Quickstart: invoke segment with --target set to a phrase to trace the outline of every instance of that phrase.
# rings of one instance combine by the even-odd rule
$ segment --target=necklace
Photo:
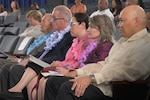
[[[48,37],[50,37],[51,34],[54,34],[52,33],[48,33],[50,34],[42,34],[36,39],[34,41],[29,47],[27,50],[26,54],[29,55],[32,51],[34,49],[37,47],[38,47],[44,42],[45,42]]]
[[[84,63],[87,59],[89,54],[97,47],[98,43],[97,39],[96,41],[90,43],[90,45],[86,47],[86,48],[81,55],[81,57],[79,59],[79,66],[80,68],[85,65]]]
[[[52,48],[56,47],[59,42],[63,39],[64,35],[70,31],[70,26],[67,26],[64,30],[60,31],[55,31],[46,41],[46,47],[44,47],[44,51],[45,50],[41,56],[40,55],[39,59],[43,59],[44,56],[51,50],[52,50]]]
[[[56,44],[57,43],[59,42],[62,37],[63,36],[59,34],[58,31],[55,31],[46,41],[46,47],[44,47],[44,50],[48,51],[52,49],[52,46],[53,48]]]

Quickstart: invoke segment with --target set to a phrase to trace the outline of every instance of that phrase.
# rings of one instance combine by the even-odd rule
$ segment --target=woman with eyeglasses
[[[94,41],[89,43],[88,45],[80,55],[79,58],[78,63],[78,67],[75,68],[80,68],[84,66],[86,64],[101,61],[105,59],[106,56],[107,58],[110,49],[113,44],[114,40],[113,35],[115,29],[114,25],[110,19],[110,18],[105,15],[97,15],[99,16],[95,16],[91,18],[90,17],[89,23],[89,27],[87,30],[88,34],[88,38],[90,38],[94,40]],[[51,87],[51,82],[50,82],[53,77],[49,77],[48,79],[42,78],[40,81],[38,92],[38,100],[49,100],[49,99],[53,100],[51,94],[51,93],[49,90],[49,84]],[[78,28],[82,26],[79,25],[81,24],[79,20],[77,19],[81,18],[75,14],[72,19],[71,26],[71,32],[72,36],[76,36],[79,40],[80,39],[84,37],[82,34],[83,37],[81,37],[81,34],[79,31],[83,31],[82,30]],[[72,67],[70,66],[64,66],[68,68],[68,69],[61,67],[56,67],[56,71],[65,75],[66,75],[71,71],[67,70]],[[64,63],[65,61],[62,62],[58,61],[53,64],[57,63],[56,64],[56,66],[60,66],[64,64]],[[68,80],[68,78],[65,79],[63,76],[62,79],[64,81],[58,82],[57,80],[54,82],[52,84],[56,82],[60,83]],[[57,85],[55,85],[54,85],[54,89],[56,87],[57,89]],[[67,63],[65,63],[65,64],[69,64]],[[58,90],[55,91],[58,92]],[[80,37],[77,37],[78,36]]]

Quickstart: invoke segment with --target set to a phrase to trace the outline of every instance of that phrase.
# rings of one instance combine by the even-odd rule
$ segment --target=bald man
[[[134,5],[130,6],[129,6],[122,10],[121,14],[119,16],[120,21],[119,23],[120,33],[121,31],[123,37],[117,42],[114,45],[111,50],[108,57],[103,61],[97,62],[99,63],[88,64],[83,67],[72,72],[70,72],[66,75],[67,77],[52,77],[50,82],[48,83],[46,89],[47,87],[49,91],[45,91],[50,95],[51,95],[52,100],[112,100],[112,90],[110,82],[113,81],[119,81],[124,80],[129,81],[133,81],[141,79],[146,79],[150,72],[149,64],[150,66],[150,52],[149,54],[150,46],[150,36],[146,29],[146,18],[144,10],[141,7]],[[77,77],[74,79],[69,79],[68,77]],[[60,88],[57,87],[60,86]],[[56,86],[57,88],[54,87]]]

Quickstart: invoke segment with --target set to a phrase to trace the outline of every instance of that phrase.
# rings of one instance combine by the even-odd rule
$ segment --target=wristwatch
[[[94,74],[90,74],[89,76],[91,80],[92,83],[95,82],[95,78]]]

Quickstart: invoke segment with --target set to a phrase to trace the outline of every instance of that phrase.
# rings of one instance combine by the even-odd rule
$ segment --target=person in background
[[[30,6],[31,10],[39,10],[39,7],[37,3],[35,2],[33,2]]]
[[[141,8],[142,7],[144,10],[145,6],[143,0],[138,0],[138,6],[139,4]]]
[[[73,38],[70,34],[70,23],[72,15],[69,8],[63,5],[60,5],[55,7],[52,14],[53,14],[53,20],[49,20],[52,21],[53,28],[55,29],[55,32],[52,33],[54,34],[50,36],[46,41],[46,45],[41,53],[39,53],[35,55],[34,56],[47,63],[52,63],[52,61],[59,60],[64,60],[65,58],[66,53],[70,47],[72,43]],[[8,87],[12,89],[7,90],[9,91],[7,92],[3,92],[1,96],[1,92],[0,95],[0,97],[5,98],[15,98],[19,96],[21,100],[23,97],[23,93],[22,95],[23,90],[28,83],[33,78],[38,75],[43,68],[39,65],[33,62],[29,62],[24,63],[21,65],[19,65],[11,66],[11,68],[7,74],[8,76],[10,75],[9,79],[6,80],[4,77],[4,79],[8,84],[11,83],[7,81],[11,80],[15,81],[13,85],[10,87]],[[18,90],[13,90],[14,87],[18,85],[16,84],[25,83],[21,81],[25,81],[26,83],[19,88],[17,89],[19,90],[14,96],[13,92],[14,93],[13,91],[17,91]],[[10,96],[5,96],[8,95]],[[3,94],[4,93],[4,96]]]
[[[142,7],[144,10],[145,7],[143,1],[144,0],[126,0],[125,4],[126,6],[133,5],[138,5]]]
[[[30,6],[31,10],[39,10],[42,14],[43,16],[46,12],[47,11],[43,8],[39,8],[38,4],[35,2],[33,2]]]
[[[103,15],[104,14],[108,16],[108,18],[109,16],[111,20],[114,21],[114,17],[112,13],[108,7],[109,3],[108,0],[98,0],[98,10],[94,12],[89,16],[92,17],[96,15]]]
[[[12,1],[10,5],[10,13],[9,11],[8,15],[13,16],[18,16],[18,20],[20,18],[21,12],[20,7],[17,1]]]
[[[122,9],[123,9],[122,0],[112,0],[112,10],[111,10],[115,18],[115,20],[114,18],[115,22],[119,20],[118,17]]]
[[[27,18],[30,25],[28,28],[26,28],[24,32],[19,34],[20,38],[21,37],[29,36],[37,38],[42,32],[41,31],[41,24],[40,26],[41,22],[42,16],[41,12],[40,12],[36,10],[30,10],[26,15]]]
[[[46,85],[46,90],[45,92],[49,98],[44,98],[44,100],[111,100],[113,99],[111,83],[113,81],[121,81],[123,80],[131,82],[142,79],[146,79],[150,74],[150,67],[149,69],[150,61],[150,56],[149,52],[150,48],[150,36],[146,28],[146,16],[144,11],[141,7],[136,5],[132,5],[127,7],[122,10],[119,16],[120,21],[118,25],[120,29],[120,31],[123,37],[118,41],[114,44],[109,53],[109,56],[103,61],[97,62],[99,63],[88,64],[79,69],[75,71],[70,72],[66,75],[65,76],[67,77],[59,77],[55,76],[51,77],[51,78]],[[72,77],[75,79],[70,79],[70,77]],[[68,80],[70,81],[65,81]]]
[[[86,5],[82,3],[81,4],[82,0],[73,0],[75,1],[75,5],[73,5],[70,9],[72,13],[72,14],[79,13],[86,13],[87,11]]]
[[[8,13],[6,13],[8,12],[4,10],[4,7],[1,3],[0,5],[0,16],[5,16],[6,17]]]

